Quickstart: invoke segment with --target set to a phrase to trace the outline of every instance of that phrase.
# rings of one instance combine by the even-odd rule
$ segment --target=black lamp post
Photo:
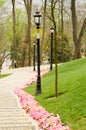
[[[37,83],[36,94],[35,92],[36,95],[42,93],[41,88],[41,82],[40,69],[40,32],[39,34],[40,26],[41,15],[42,16],[38,11],[36,12],[35,12],[34,16],[34,20],[36,25],[37,31],[37,64],[38,62],[37,69]]]
[[[50,50],[51,48],[50,53],[50,72],[52,70],[53,66],[52,67],[52,62],[53,50],[52,51],[53,47],[53,38],[54,28],[52,27],[50,28],[51,36],[51,46]]]
[[[34,41],[33,44],[33,54],[34,52],[33,61],[33,71],[35,71],[35,47],[36,43]]]

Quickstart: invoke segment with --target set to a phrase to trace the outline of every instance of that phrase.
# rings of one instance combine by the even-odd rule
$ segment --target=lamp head
[[[34,15],[34,19],[35,23],[37,26],[38,29],[40,27],[41,17],[42,15],[38,12],[40,11],[36,11]]]
[[[50,29],[51,34],[52,33],[54,32],[54,28],[52,26]]]
[[[34,41],[33,43],[34,47],[36,44]]]

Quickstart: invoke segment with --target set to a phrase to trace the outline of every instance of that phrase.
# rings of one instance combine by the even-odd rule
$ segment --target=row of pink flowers
[[[69,130],[71,129],[67,126],[63,126],[63,125],[60,119],[59,115],[55,115],[52,113],[47,112],[45,109],[46,108],[44,108],[38,104],[38,103],[34,98],[33,96],[23,91],[22,88],[26,87],[27,85],[32,83],[32,82],[36,81],[36,77],[33,78],[29,80],[31,81],[27,81],[29,82],[25,84],[20,88],[18,88],[14,90],[15,94],[19,97],[22,108],[24,109],[29,116],[33,117],[33,119],[37,120],[40,128],[40,130]],[[42,71],[41,74],[42,76],[45,72],[46,74],[46,71]]]

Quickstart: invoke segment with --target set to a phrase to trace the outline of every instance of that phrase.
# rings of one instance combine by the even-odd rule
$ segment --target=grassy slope
[[[12,74],[0,74],[0,79],[4,78],[11,75]]]
[[[71,62],[65,63],[59,66],[58,68],[59,74],[58,72],[59,82],[58,88],[60,96],[56,98],[48,98],[51,97],[54,95],[54,75],[54,71],[50,72],[44,76],[43,75],[42,82],[42,91],[43,93],[35,97],[41,105],[45,107],[47,111],[57,114],[57,112],[60,116],[62,121],[63,122],[71,127],[72,130],[85,130],[86,128],[86,59],[79,59],[81,60],[76,60]],[[36,85],[34,84],[29,87],[28,87],[24,89],[33,95],[35,91]]]

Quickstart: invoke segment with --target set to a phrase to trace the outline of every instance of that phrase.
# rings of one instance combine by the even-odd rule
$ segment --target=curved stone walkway
[[[28,79],[33,78],[36,74],[37,73],[33,72],[33,68],[31,67],[27,67],[23,68],[13,69],[6,70],[2,70],[2,73],[9,73],[13,74],[5,78],[1,79],[0,80],[0,130],[39,130],[38,123],[30,117],[28,117],[28,116],[25,112],[21,107],[18,97],[13,93],[13,91],[16,87],[20,87],[20,86],[28,81]],[[41,68],[47,68],[50,66],[44,66]]]

